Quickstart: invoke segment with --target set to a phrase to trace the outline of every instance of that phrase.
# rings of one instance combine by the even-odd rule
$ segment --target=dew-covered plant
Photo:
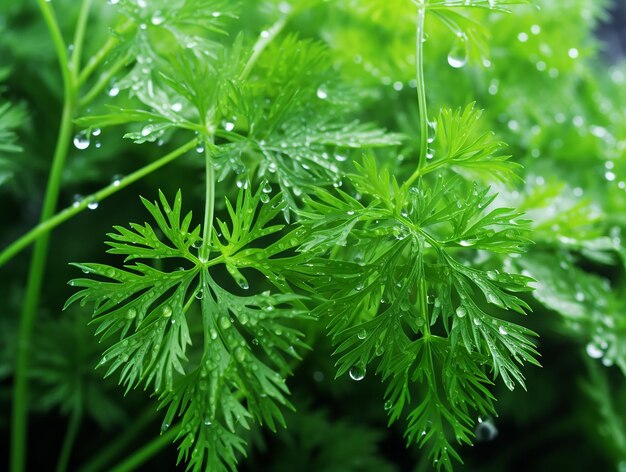
[[[626,135],[622,95],[610,102],[615,84],[590,75],[594,63],[576,62],[593,50],[589,25],[575,45],[548,36],[551,23],[562,20],[560,10],[512,0],[265,1],[189,0],[83,0],[79,7],[65,0],[37,1],[51,36],[63,83],[63,109],[39,224],[0,251],[0,264],[5,265],[31,244],[35,244],[18,322],[7,319],[7,332],[18,331],[5,371],[13,377],[11,471],[25,470],[29,391],[44,392],[34,407],[59,408],[70,417],[56,470],[67,470],[78,433],[86,415],[106,427],[130,419],[129,433],[88,461],[82,470],[104,470],[159,412],[161,434],[120,463],[115,470],[134,470],[168,444],[177,443],[179,467],[213,472],[245,468],[264,444],[263,427],[308,451],[361,449],[358,462],[349,454],[312,453],[308,461],[319,470],[396,470],[377,450],[378,433],[357,425],[354,445],[346,439],[352,425],[332,421],[303,396],[299,375],[312,369],[314,381],[345,401],[377,380],[367,407],[379,409],[390,429],[419,457],[419,469],[454,470],[475,443],[496,438],[497,397],[512,411],[510,391],[526,388],[527,363],[539,367],[538,334],[566,340],[600,363],[588,362],[587,400],[608,430],[611,462],[626,460],[625,430],[614,414],[613,395],[603,369],[614,365],[626,372],[623,308],[625,252],[619,236],[626,207],[623,176]],[[65,311],[53,317],[39,313],[51,252],[50,232],[87,209],[100,211],[120,191],[130,207],[136,199],[125,191],[131,184],[142,185],[140,222],[127,222],[124,207],[108,214],[107,255],[88,252],[97,262],[73,262]],[[22,106],[0,105],[0,184],[21,179],[11,153],[20,152],[13,130],[26,120]],[[585,0],[577,0],[576,10],[592,21],[605,10]],[[118,405],[123,394],[150,409],[142,415]],[[79,188],[91,189],[57,213],[58,201]],[[274,470],[296,470],[305,455],[290,458]],[[577,93],[587,94],[567,112],[558,108]],[[147,163],[129,167],[118,156],[139,156]],[[514,73],[530,74],[521,64],[530,64],[536,89]],[[87,228],[72,238],[100,239]],[[516,401],[532,404],[536,394],[532,390]],[[88,259],[70,250],[63,262]],[[310,430],[336,439],[329,445]],[[94,193],[92,183],[111,182]],[[547,104],[542,89],[554,95]],[[559,150],[571,146],[573,157]]]

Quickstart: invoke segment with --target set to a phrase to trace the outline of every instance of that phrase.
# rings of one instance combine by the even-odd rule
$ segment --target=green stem
[[[205,211],[203,233],[203,239],[199,254],[199,258],[203,263],[209,260],[212,232],[214,215],[215,195],[215,171],[211,154],[211,147],[208,142],[205,148],[206,191],[205,200]]]
[[[82,87],[100,64],[105,60],[118,43],[119,41],[117,36],[113,36],[108,38],[104,45],[100,48],[96,54],[90,58],[88,62],[78,76],[77,86]],[[133,25],[133,22],[128,21],[121,26],[114,34],[119,35],[125,34]]]
[[[73,446],[78,432],[82,417],[82,408],[79,404],[73,409],[64,441],[57,465],[56,472],[66,472],[71,452]]]
[[[126,65],[128,58],[125,56],[120,58],[108,69],[103,73],[102,73],[97,81],[79,101],[79,107],[82,108],[86,106],[94,100],[108,84],[112,77],[122,68]]]
[[[426,96],[424,72],[423,43],[425,35],[424,31],[426,8],[424,1],[422,0],[418,7],[417,13],[416,40],[416,77],[420,127],[420,147],[417,166],[417,169],[404,185],[408,187],[419,177],[421,170],[425,163],[428,150],[428,118]]]
[[[67,220],[87,209],[89,204],[95,202],[100,202],[176,159],[190,150],[194,148],[197,144],[197,139],[194,139],[161,158],[123,178],[112,183],[106,187],[86,197],[80,202],[78,202],[42,222],[25,234],[11,244],[0,253],[0,267],[17,255],[20,251],[27,247],[41,236],[46,234]]]
[[[73,84],[78,84],[79,70],[80,70],[83,44],[84,42],[85,32],[92,0],[83,0],[74,36],[74,47],[71,58],[70,64],[73,80]]]
[[[140,449],[135,452],[129,457],[121,463],[110,469],[110,472],[129,472],[135,470],[156,454],[174,441],[181,428],[180,425],[169,429],[167,432],[156,438]]]
[[[21,315],[18,336],[13,394],[11,442],[11,472],[24,472],[26,457],[27,422],[29,395],[28,386],[28,372],[30,357],[31,339],[38,308],[40,293],[44,275],[48,250],[49,236],[43,233],[36,242],[30,265],[24,303]],[[43,223],[54,214],[58,199],[62,174],[70,143],[75,104],[75,91],[72,74],[69,68],[66,45],[62,37],[52,7],[44,0],[37,1],[52,38],[54,44],[64,83],[65,99],[57,141],[40,219]]]
[[[270,29],[263,32],[253,47],[253,51],[246,64],[240,76],[240,80],[246,80],[259,57],[265,49],[275,38],[282,30],[286,24],[289,16],[285,15],[275,22]]]
[[[118,455],[125,449],[129,447],[130,443],[155,419],[155,413],[151,407],[135,419],[124,429],[122,434],[117,436],[114,440],[106,444],[106,446],[99,450],[95,456],[90,458],[89,462],[78,471],[80,472],[96,472],[101,470],[105,470],[107,465]]]

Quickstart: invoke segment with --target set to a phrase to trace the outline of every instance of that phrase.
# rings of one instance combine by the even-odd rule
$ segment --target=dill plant
[[[19,325],[13,387],[11,471],[25,470],[27,413],[30,370],[41,376],[47,406],[60,406],[70,419],[56,469],[66,471],[85,414],[107,423],[97,405],[119,411],[99,373],[119,383],[127,395],[140,386],[156,398],[162,434],[113,470],[133,470],[166,444],[178,443],[178,464],[191,470],[237,470],[263,426],[272,431],[311,424],[340,438],[348,428],[310,412],[295,413],[287,381],[320,345],[331,344],[335,377],[350,379],[352,392],[374,376],[384,385],[377,403],[391,426],[399,422],[407,443],[420,452],[421,467],[448,471],[463,462],[464,447],[495,436],[496,394],[526,386],[524,365],[539,366],[536,333],[555,329],[520,317],[533,309],[552,314],[559,331],[592,360],[584,389],[609,434],[614,461],[624,460],[623,427],[615,418],[612,394],[602,367],[626,368],[622,339],[623,275],[607,277],[599,267],[623,271],[625,253],[618,234],[624,222],[610,213],[624,209],[620,115],[607,100],[614,86],[579,74],[579,48],[557,41],[533,43],[561,13],[547,4],[543,13],[520,1],[283,1],[155,0],[83,1],[75,16],[59,15],[70,8],[60,0],[37,2],[50,33],[63,80],[64,106],[39,224],[0,252],[1,265],[34,243]],[[179,166],[189,177],[173,190],[167,181],[151,181],[141,193],[145,216],[138,224],[116,220],[106,239],[108,257],[95,263],[73,262],[72,290],[60,320],[38,320],[52,229],[135,183],[144,182],[164,166]],[[79,169],[70,152],[98,149],[101,137],[115,133],[159,156],[56,213],[65,169]],[[599,157],[603,179],[591,184],[581,172],[566,182],[545,178],[569,157],[561,154],[549,119],[556,113],[524,83],[498,68],[498,63],[530,64],[548,93],[567,84],[572,95],[587,87],[595,105],[577,104],[570,117],[557,110],[556,123],[572,122],[569,146],[580,144]],[[21,107],[0,106],[0,152],[19,152],[12,130],[25,120]],[[369,445],[372,471],[391,467],[376,452],[376,436],[367,429],[356,429],[363,445]],[[97,373],[71,379],[59,373],[69,365],[98,367]],[[83,470],[103,470],[114,453],[104,448]],[[582,0],[576,9],[595,19],[603,11]],[[362,463],[332,464],[318,466],[368,471]],[[153,408],[127,434],[137,434],[154,415]],[[91,311],[96,339],[87,325],[87,309]],[[85,345],[79,356],[66,347]],[[544,154],[555,156],[550,162],[536,162]],[[70,46],[65,28],[75,30]],[[514,144],[507,149],[499,134]],[[56,362],[43,354],[56,351]]]

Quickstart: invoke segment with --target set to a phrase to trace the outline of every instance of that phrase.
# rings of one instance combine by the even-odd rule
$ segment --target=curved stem
[[[124,67],[128,59],[126,56],[125,56],[118,59],[111,67],[101,74],[97,81],[79,100],[79,107],[85,107],[95,99],[108,84],[111,79],[120,69]]]
[[[275,38],[282,30],[285,26],[288,19],[288,15],[285,15],[275,22],[270,29],[262,32],[259,38],[253,47],[253,51],[240,75],[240,80],[246,80],[259,57],[265,49]]]
[[[31,261],[25,295],[25,300],[20,319],[13,390],[12,428],[11,435],[11,471],[22,472],[25,468],[28,404],[29,399],[28,382],[28,370],[30,358],[30,347],[33,329],[37,314],[40,293],[45,270],[49,239],[48,234],[42,234],[37,241]],[[68,58],[66,44],[63,38],[51,5],[44,0],[38,0],[38,4],[53,41],[64,85],[64,103],[60,126],[40,218],[42,222],[50,218],[54,213],[58,200],[61,178],[70,143],[76,98],[75,76],[76,70],[72,71]],[[78,53],[75,57],[81,52],[85,25],[91,0],[84,0],[76,33]]]
[[[63,80],[64,86],[65,98],[73,94],[73,78],[69,63],[67,51],[67,46],[63,38],[53,10],[51,4],[45,0],[37,0],[39,7],[52,39]]]
[[[150,164],[90,195],[46,220],[42,222],[11,244],[0,253],[0,267],[9,261],[25,248],[38,238],[46,234],[67,220],[80,213],[86,209],[90,203],[96,202],[100,202],[149,174],[168,164],[195,147],[198,139],[194,139]]]
[[[95,55],[91,57],[83,69],[78,76],[77,85],[78,87],[82,87],[87,81],[96,69],[108,56],[119,42],[117,36],[113,36],[108,38],[104,45],[101,47]],[[119,35],[125,34],[133,25],[133,22],[128,21],[121,26],[114,34]]]
[[[208,262],[210,251],[214,214],[215,196],[215,171],[211,154],[211,149],[207,142],[205,149],[206,190],[205,199],[205,211],[203,231],[203,239],[199,254],[199,257],[202,262]]]
[[[57,465],[56,472],[66,472],[71,452],[73,446],[78,432],[82,417],[82,409],[80,405],[78,405],[73,409],[62,448]]]
[[[71,58],[70,65],[74,84],[78,83],[79,70],[81,65],[81,59],[86,27],[92,0],[83,0],[75,32],[73,47],[74,47]]]
[[[416,26],[416,76],[418,105],[419,109],[420,131],[420,144],[417,168],[416,173],[408,180],[412,183],[419,174],[419,172],[425,162],[428,149],[428,118],[425,86],[423,48],[426,6],[423,1],[418,6]]]
[[[106,444],[90,459],[88,463],[79,469],[79,472],[96,472],[101,470],[105,470],[107,465],[122,451],[130,446],[133,440],[154,420],[155,416],[153,408],[149,408],[143,412],[140,416],[133,418],[133,421],[125,427],[122,434],[116,436],[116,438]]]
[[[153,440],[143,447],[135,452],[129,457],[121,463],[110,469],[110,472],[129,472],[135,470],[160,451],[174,441],[181,428],[179,425],[169,429],[168,431]]]

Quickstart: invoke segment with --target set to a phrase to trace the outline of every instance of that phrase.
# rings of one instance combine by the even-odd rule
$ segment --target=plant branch
[[[168,164],[195,147],[197,144],[197,139],[193,139],[182,146],[164,156],[163,157],[123,178],[112,183],[106,187],[86,197],[81,201],[76,203],[42,222],[11,244],[0,253],[0,267],[16,256],[19,252],[28,246],[39,237],[46,234],[67,220],[87,209],[89,204],[95,202],[100,202],[149,174]]]
[[[129,457],[121,463],[110,469],[110,472],[129,472],[135,470],[168,445],[172,444],[180,430],[182,426],[178,425],[171,428],[166,432],[153,440],[140,449],[135,452]]]
[[[11,472],[23,472],[25,468],[26,455],[28,404],[29,400],[28,377],[32,334],[37,314],[42,283],[45,271],[49,240],[48,233],[38,235],[30,265],[19,327],[14,380],[11,437]],[[69,67],[67,49],[53,11],[49,3],[44,0],[38,0],[39,7],[50,32],[55,48],[64,83],[64,102],[60,126],[40,218],[41,223],[53,215],[57,205],[62,174],[70,143],[74,116],[76,91],[73,82],[73,77]]]
[[[110,36],[107,40],[94,56],[92,56],[78,76],[77,86],[82,87],[92,75],[95,70],[108,56],[118,43],[119,41],[118,36]],[[117,35],[121,35],[125,33],[133,26],[133,22],[127,21],[114,33]]]
[[[252,69],[260,56],[265,49],[276,37],[286,25],[289,15],[284,15],[273,24],[270,29],[262,32],[259,38],[253,47],[253,51],[239,77],[241,81],[247,79]]]
[[[82,418],[82,408],[80,404],[77,404],[71,414],[66,434],[58,461],[56,471],[59,472],[66,472],[70,456],[80,425]]]
[[[205,159],[206,181],[205,210],[202,245],[199,253],[199,257],[202,262],[207,262],[209,258],[212,234],[215,200],[215,171],[211,154],[212,150],[208,142],[205,148]]]
[[[85,32],[92,0],[83,0],[82,2],[76,29],[73,42],[73,51],[71,57],[70,64],[73,80],[73,84],[77,84],[81,62],[82,52],[85,34]]]
[[[97,81],[79,100],[79,107],[82,108],[86,106],[94,100],[108,84],[111,78],[121,69],[126,65],[128,58],[125,56],[119,58],[111,67],[101,74]]]
[[[101,470],[105,470],[106,466],[122,451],[127,448],[134,438],[138,435],[154,420],[155,416],[153,408],[149,408],[136,418],[135,418],[124,428],[124,432],[116,437],[113,441],[109,442],[99,450],[95,456],[90,458],[89,462],[78,471],[80,472],[96,472]]]

